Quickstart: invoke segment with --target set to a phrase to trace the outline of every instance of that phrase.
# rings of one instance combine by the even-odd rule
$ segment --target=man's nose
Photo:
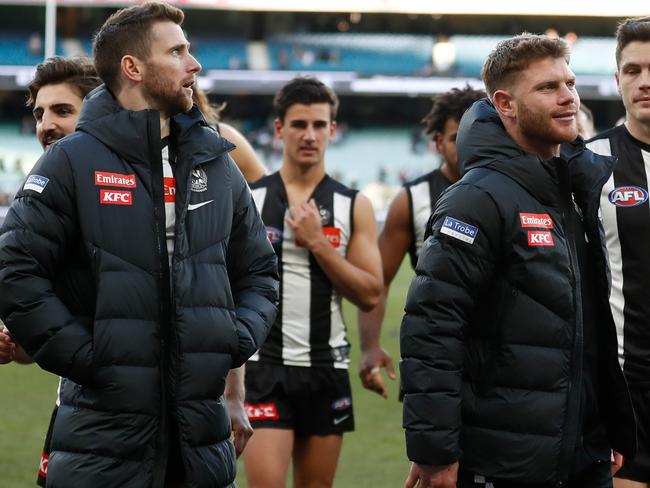
[[[190,54],[189,55],[190,60],[189,67],[189,72],[196,73],[200,72],[202,68],[201,64],[199,63],[195,57]]]
[[[40,123],[42,130],[45,131],[53,129],[57,127],[57,119],[56,115],[48,111],[45,111],[42,116]]]

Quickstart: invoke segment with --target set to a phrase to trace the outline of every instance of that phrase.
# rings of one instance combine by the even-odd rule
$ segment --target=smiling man
[[[43,369],[61,375],[60,404],[53,427],[47,487],[228,487],[235,478],[235,451],[230,439],[231,427],[223,398],[225,378],[230,368],[241,366],[262,344],[276,314],[277,261],[244,179],[226,152],[233,147],[211,129],[192,102],[193,86],[200,64],[189,54],[189,45],[181,28],[183,12],[163,3],[146,3],[118,11],[107,20],[94,39],[95,68],[105,82],[85,99],[75,133],[51,144],[18,193],[0,233],[0,316],[18,343]]]
[[[406,305],[401,332],[402,376],[407,453],[413,463],[405,487],[458,488],[492,486],[496,488],[611,487],[610,459],[613,449],[629,456],[635,452],[634,417],[625,380],[617,360],[614,323],[607,304],[607,271],[598,213],[600,189],[610,173],[614,160],[591,153],[577,137],[578,98],[566,43],[560,39],[524,34],[500,42],[484,63],[482,73],[489,99],[476,102],[462,117],[457,138],[457,152],[464,177],[441,196],[431,218]]]
[[[615,156],[619,159],[613,173],[603,188],[601,196],[601,210],[612,276],[612,288],[610,306],[617,326],[619,358],[629,384],[638,421],[639,450],[636,458],[626,460],[622,468],[616,475],[615,484],[617,488],[650,488],[650,302],[647,298],[647,292],[650,287],[650,255],[647,247],[650,240],[650,204],[648,197],[650,178],[650,17],[627,19],[621,23],[616,34],[617,41],[616,58],[617,65],[616,82],[626,110],[626,121],[589,141],[588,147],[596,153]]]
[[[86,58],[76,58],[68,59],[60,57],[52,57],[37,66],[35,75],[28,87],[29,93],[27,105],[32,111],[36,124],[36,135],[43,148],[47,149],[49,145],[74,131],[81,109],[83,98],[101,83],[93,65]]]

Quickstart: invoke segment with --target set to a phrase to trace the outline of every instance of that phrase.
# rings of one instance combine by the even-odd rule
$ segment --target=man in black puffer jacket
[[[75,133],[53,144],[38,162],[12,206],[0,234],[0,315],[13,335],[42,368],[62,376],[61,401],[53,431],[47,486],[85,488],[120,487],[228,487],[235,479],[235,453],[230,437],[230,423],[223,399],[224,382],[229,369],[240,366],[261,346],[275,317],[278,281],[276,258],[243,177],[227,153],[233,146],[217,136],[192,104],[192,85],[200,66],[190,54],[181,26],[183,12],[166,4],[144,4],[119,11],[107,20],[95,39],[95,64],[106,83],[87,95]]]
[[[413,463],[406,487],[470,487],[491,484],[496,488],[568,486],[578,488],[611,487],[610,458],[612,449],[631,457],[635,449],[635,424],[628,391],[617,360],[615,331],[608,305],[607,267],[598,215],[599,190],[611,171],[613,160],[591,154],[577,137],[576,116],[579,105],[574,76],[568,66],[568,49],[563,40],[526,34],[501,42],[487,59],[482,72],[490,98],[477,102],[462,117],[457,140],[458,154],[466,175],[441,196],[427,228],[428,234],[409,293],[401,333],[402,374],[407,453]]]

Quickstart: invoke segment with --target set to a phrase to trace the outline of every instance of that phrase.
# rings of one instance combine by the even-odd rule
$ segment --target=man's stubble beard
[[[182,88],[177,88],[164,76],[150,76],[146,77],[143,84],[144,90],[144,96],[151,107],[156,109],[170,117],[190,110],[193,104],[192,99],[185,96]],[[158,68],[153,63],[146,66],[149,73],[159,73],[164,70]]]
[[[541,140],[546,141],[551,144],[559,144],[571,142],[577,137],[577,122],[574,123],[574,131],[573,136],[568,135],[564,135],[553,129],[551,117],[547,118],[528,108],[526,104],[520,102],[518,116],[521,133],[530,138],[536,140]]]

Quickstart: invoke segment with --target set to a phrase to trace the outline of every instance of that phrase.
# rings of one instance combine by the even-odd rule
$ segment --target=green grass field
[[[387,400],[362,388],[357,373],[359,351],[355,309],[346,303],[345,312],[349,329],[349,337],[353,345],[351,373],[354,401],[356,431],[345,436],[335,486],[343,488],[354,487],[392,488],[402,486],[408,470],[408,462],[405,455],[404,438],[401,426],[401,405],[397,400],[397,382],[389,382],[390,394]],[[56,394],[57,378],[42,371],[37,366],[21,366],[12,364],[0,367],[0,487],[5,488],[22,488],[34,486],[44,437]],[[382,333],[382,344],[392,355],[397,369],[399,324],[401,320],[403,305],[412,271],[405,260],[391,289],[387,313]],[[240,488],[247,487],[241,465],[237,482]]]

